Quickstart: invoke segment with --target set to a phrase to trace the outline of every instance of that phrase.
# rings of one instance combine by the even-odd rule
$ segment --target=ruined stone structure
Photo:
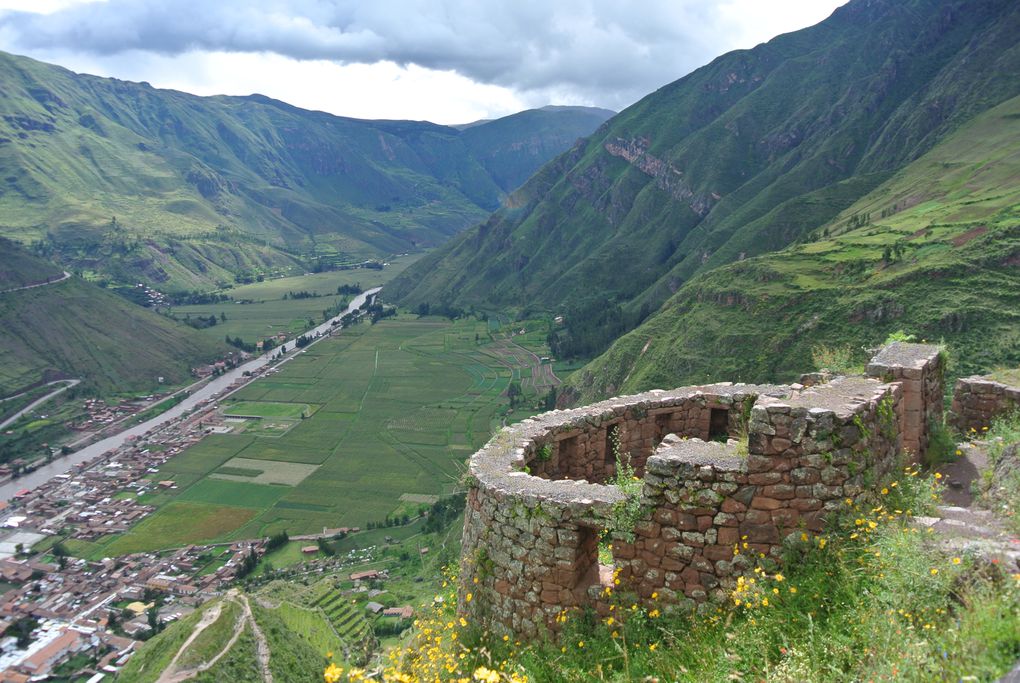
[[[814,386],[717,384],[620,397],[578,409],[548,412],[504,429],[470,459],[471,480],[463,534],[461,608],[473,618],[498,630],[527,634],[556,627],[555,616],[565,609],[586,606],[604,609],[601,587],[608,577],[619,577],[620,588],[646,600],[657,592],[657,603],[692,608],[713,599],[724,599],[738,575],[749,568],[748,551],[778,563],[783,543],[791,535],[821,532],[827,513],[860,496],[889,473],[905,447],[916,456],[927,442],[928,420],[941,419],[942,358],[935,346],[896,343],[882,350],[869,365],[869,377],[838,377]],[[599,566],[599,538],[604,529],[617,526],[625,508],[635,528],[613,534],[611,566]],[[636,502],[626,506],[627,495],[616,483],[618,454],[633,467]]]
[[[953,400],[947,421],[961,431],[979,430],[990,425],[993,419],[1009,412],[1020,409],[1020,386],[1016,386],[1019,382],[1007,383],[988,376],[973,376],[957,380],[954,389]]]

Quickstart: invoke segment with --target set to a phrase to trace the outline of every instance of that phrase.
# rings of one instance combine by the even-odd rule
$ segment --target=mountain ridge
[[[1006,2],[854,0],[817,26],[783,35],[753,49],[731,52],[649,95],[611,119],[578,146],[549,163],[484,223],[459,235],[388,286],[388,296],[409,306],[441,302],[463,308],[513,308],[562,314],[577,319],[596,311],[606,300],[621,307],[629,329],[695,275],[728,262],[788,246],[839,213],[977,113],[1016,94],[1020,85],[1011,77],[1020,59],[1015,37],[1020,31],[1020,11]]]
[[[171,289],[207,288],[230,281],[237,272],[306,267],[311,261],[350,262],[435,245],[494,210],[512,186],[503,186],[480,162],[456,129],[427,122],[362,120],[308,111],[262,95],[201,97],[124,81],[75,74],[67,69],[4,53],[0,55],[0,76],[8,93],[0,104],[0,234],[27,242],[42,241],[46,254],[75,269],[99,269],[114,279],[135,280]],[[514,155],[514,164],[529,173],[563,147],[563,129],[578,137],[593,130],[602,112],[537,112],[529,133],[549,142],[524,158]],[[513,139],[489,131],[491,140],[509,146]]]
[[[607,351],[569,378],[566,393],[584,400],[680,383],[725,379],[745,381],[792,379],[811,364],[816,347],[843,348],[848,355],[863,361],[861,349],[879,345],[891,332],[947,342],[956,361],[950,373],[959,376],[1020,364],[1020,196],[1020,95],[982,113],[824,225],[800,244],[701,273],[683,286],[647,321],[613,343]]]

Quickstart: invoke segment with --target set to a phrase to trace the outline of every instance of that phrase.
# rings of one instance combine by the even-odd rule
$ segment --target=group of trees
[[[256,567],[259,561],[259,557],[254,548],[255,547],[250,547],[248,552],[244,557],[236,575],[237,580],[243,578],[249,575]]]
[[[651,313],[645,305],[637,312],[627,312],[618,304],[608,304],[602,299],[588,299],[573,306],[564,313],[562,328],[552,330],[547,337],[547,342],[553,354],[561,358],[591,358],[602,352],[614,341],[628,331],[636,327]]]
[[[284,530],[269,537],[266,542],[265,547],[267,552],[270,552],[281,547],[289,542],[289,536],[287,531]]]
[[[221,313],[218,319],[216,315],[211,314],[208,316],[199,316],[192,318],[190,314],[186,314],[182,321],[186,324],[195,329],[205,329],[216,325],[220,322],[225,322],[227,319],[225,313]]]
[[[282,296],[284,300],[290,299],[295,300],[314,298],[320,298],[322,295],[316,292],[310,292],[306,290],[302,290],[297,292],[289,291]]]
[[[472,312],[459,307],[454,306],[448,303],[431,304],[426,302],[422,302],[415,311],[419,317],[424,317],[429,315],[446,317],[453,320],[472,314]]]

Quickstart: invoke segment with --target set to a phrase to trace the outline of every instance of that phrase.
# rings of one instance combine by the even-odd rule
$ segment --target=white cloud
[[[302,106],[350,116],[429,119],[447,123],[503,114],[523,107],[545,104],[593,104],[618,109],[731,49],[752,46],[779,33],[816,23],[840,4],[838,0],[787,0],[781,3],[762,3],[758,0],[728,0],[715,4],[692,0],[556,0],[522,0],[495,2],[464,0],[249,0],[242,2],[199,0],[44,0],[44,13],[27,8],[26,0],[0,0],[0,48],[63,64],[72,69],[136,80],[198,93],[245,94],[256,91]]]

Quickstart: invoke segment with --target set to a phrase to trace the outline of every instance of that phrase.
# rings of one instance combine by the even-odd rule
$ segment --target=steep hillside
[[[590,133],[604,117],[604,113],[546,112],[519,125],[494,121],[472,128],[469,141],[460,130],[424,122],[355,120],[299,109],[265,97],[198,97],[139,84],[82,75],[28,59],[0,53],[0,179],[0,233],[24,241],[42,241],[41,250],[76,268],[95,269],[119,279],[144,281],[177,290],[233,281],[236,272],[297,265],[317,256],[333,261],[357,259],[438,244],[499,206],[515,177],[525,177],[580,136]],[[514,171],[495,177],[487,167],[499,167],[504,156]]]
[[[60,269],[19,249],[17,245],[9,240],[0,238],[0,292],[39,284],[58,279],[63,275]]]
[[[466,127],[461,137],[469,149],[504,192],[510,192],[522,185],[540,166],[570,147],[581,137],[577,131],[583,131],[587,136],[615,113],[604,109],[584,107],[549,106],[522,112],[492,121]]]
[[[633,324],[694,276],[732,261],[783,248],[839,214],[974,115],[1019,93],[1020,5],[1006,0],[853,0],[822,23],[747,50],[732,52],[650,95],[610,120],[587,140],[547,165],[484,224],[465,232],[388,287],[389,296],[408,304],[445,302],[459,306],[532,308],[567,314],[568,324],[599,313],[608,301],[622,304],[623,327]]]
[[[170,385],[187,380],[191,367],[223,355],[228,347],[206,338],[194,330],[127,301],[121,297],[74,277],[63,279],[59,270],[10,243],[3,243],[0,253],[0,299],[0,348],[4,348],[4,360],[0,368],[0,395],[6,395],[43,379],[61,376],[82,379],[89,385],[102,391],[125,392],[147,390],[156,386],[159,375]],[[17,282],[44,283],[51,277],[51,283],[25,289],[11,289]]]
[[[848,345],[854,350],[878,344],[891,332],[901,330],[929,340],[946,339],[960,374],[1020,363],[1020,100],[1019,96],[989,110],[812,233],[813,241],[714,270],[688,282],[648,321],[616,342],[606,353],[570,378],[573,389],[585,398],[713,379],[754,381],[789,377],[811,366],[811,349],[818,344]]]

